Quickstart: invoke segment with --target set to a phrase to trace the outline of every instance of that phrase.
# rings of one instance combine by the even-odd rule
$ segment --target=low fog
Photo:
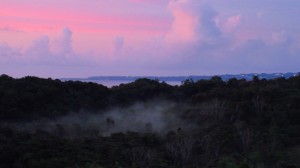
[[[74,138],[96,136],[100,135],[104,136],[108,136],[114,133],[124,132],[125,133],[129,131],[143,133],[149,133],[153,132],[158,133],[165,133],[178,130],[187,129],[191,126],[180,119],[179,114],[180,108],[178,104],[168,101],[157,100],[144,103],[139,102],[129,107],[123,108],[112,108],[109,110],[102,112],[94,113],[83,111],[76,113],[71,113],[65,116],[54,119],[43,119],[29,122],[17,123],[2,123],[2,125],[15,128],[22,131],[33,133],[37,131],[46,131],[59,136],[63,136],[67,138]]]

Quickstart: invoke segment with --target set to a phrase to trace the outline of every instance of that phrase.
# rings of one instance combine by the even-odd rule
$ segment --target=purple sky
[[[30,75],[55,78],[66,77],[85,77],[99,75],[205,75],[250,73],[273,72],[299,72],[300,56],[300,0],[294,0],[157,0],[5,0],[0,0],[0,74],[6,74],[16,77],[20,77]]]

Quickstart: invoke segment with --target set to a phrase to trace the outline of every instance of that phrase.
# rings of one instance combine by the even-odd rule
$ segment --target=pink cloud
[[[242,19],[241,15],[234,15],[236,16],[232,16],[227,19],[224,26],[225,26],[224,29],[225,27],[225,31],[230,32],[234,30],[232,29],[234,29],[241,24],[241,19]]]
[[[200,21],[200,20],[199,16],[193,14],[193,9],[191,10],[190,11],[191,5],[190,1],[182,0],[171,0],[168,5],[168,9],[169,9],[173,16],[173,20],[171,30],[166,37],[168,42],[193,42],[198,38],[196,34],[196,29],[198,25],[199,27]]]
[[[202,1],[196,0],[171,0],[168,6],[169,9],[173,15],[172,29],[167,36],[167,41],[174,41],[186,43],[186,42],[191,43],[208,43],[206,42],[212,43],[220,36],[221,32],[217,25],[216,18],[217,14],[215,10],[208,5],[203,4]]]
[[[156,3],[161,4],[166,3],[164,1],[160,0],[128,0],[131,2],[145,3],[153,3],[158,4]]]
[[[20,28],[25,31],[49,31],[49,29],[60,29],[63,25],[72,27],[77,30],[84,31],[93,31],[97,30],[100,32],[103,30],[107,30],[109,29],[115,31],[116,33],[121,32],[124,30],[127,31],[131,30],[132,32],[136,31],[155,32],[165,32],[169,25],[165,18],[161,18],[154,16],[148,16],[145,20],[145,16],[133,15],[123,15],[104,13],[99,13],[95,14],[91,12],[79,11],[72,9],[62,10],[54,8],[38,8],[34,6],[21,7],[15,6],[9,6],[6,8],[0,7],[1,11],[0,17],[3,20],[0,26],[9,25]]]

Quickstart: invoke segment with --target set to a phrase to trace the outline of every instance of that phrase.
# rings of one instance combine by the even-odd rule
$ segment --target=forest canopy
[[[250,81],[234,78],[224,81],[219,77],[215,76],[208,80],[201,80],[195,81],[188,79],[178,86],[173,86],[161,81],[143,78],[127,84],[123,84],[110,88],[96,83],[75,81],[64,81],[49,78],[45,79],[31,76],[15,79],[7,75],[0,75],[0,167],[31,167],[51,167],[60,168],[71,167],[108,168],[123,167],[127,168],[140,167],[148,167],[175,168],[179,167],[198,168],[202,167],[243,168],[261,167],[300,168],[300,76],[272,79],[268,80],[255,77]]]

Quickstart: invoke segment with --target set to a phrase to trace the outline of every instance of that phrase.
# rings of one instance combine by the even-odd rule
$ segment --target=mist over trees
[[[216,75],[209,80],[194,81],[190,79],[182,82],[181,86],[172,86],[158,80],[138,79],[134,82],[108,88],[99,84],[74,81],[64,81],[49,79],[44,79],[30,76],[18,79],[5,75],[0,75],[0,168],[17,168],[64,168],[68,167],[91,168],[209,168],[300,168],[300,76],[268,80],[255,77],[250,81],[232,78],[226,82]]]

